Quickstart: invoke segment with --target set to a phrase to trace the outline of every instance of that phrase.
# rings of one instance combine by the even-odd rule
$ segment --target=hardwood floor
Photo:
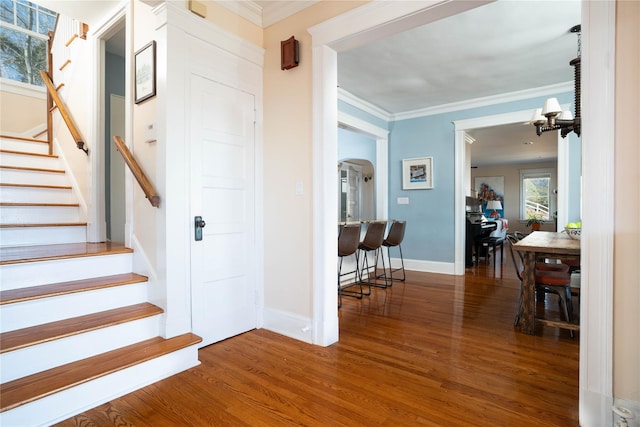
[[[504,264],[494,271],[492,263],[468,269],[465,277],[409,272],[405,283],[395,283],[391,289],[374,289],[372,295],[361,300],[346,297],[340,313],[340,342],[325,348],[310,345],[264,330],[255,330],[207,347],[200,351],[201,365],[98,407],[63,422],[59,426],[270,426],[295,425],[324,426],[578,426],[578,402],[579,338],[571,339],[567,331],[549,327],[540,328],[536,336],[524,335],[512,326],[520,288],[509,257],[505,256]],[[537,310],[547,309],[547,315],[558,315],[556,296],[547,296]]]

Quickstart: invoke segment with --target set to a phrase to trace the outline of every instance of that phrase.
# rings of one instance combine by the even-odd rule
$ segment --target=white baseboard
[[[450,263],[420,260],[404,259],[405,270],[443,274],[454,275],[455,273],[454,262]],[[400,258],[392,258],[391,261],[393,268],[400,268]]]
[[[628,427],[640,427],[640,402],[614,398],[614,407],[623,408],[632,412],[635,418],[631,419],[626,418]],[[613,420],[614,426],[618,420],[618,416],[614,411]]]
[[[280,334],[285,336],[305,342],[312,343],[313,332],[312,327],[312,319],[304,317],[294,314],[273,309],[265,308],[264,311],[264,321],[263,328]]]

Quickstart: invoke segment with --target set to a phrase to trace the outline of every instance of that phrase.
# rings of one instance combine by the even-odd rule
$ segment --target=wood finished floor
[[[416,426],[578,426],[579,338],[571,339],[567,331],[548,327],[541,328],[535,336],[524,335],[512,326],[520,288],[509,259],[505,257],[504,264],[494,272],[492,265],[469,268],[465,277],[408,272],[406,283],[396,283],[390,290],[374,289],[372,295],[361,300],[346,297],[340,313],[340,342],[325,348],[310,345],[264,330],[255,330],[202,349],[199,354],[201,365],[98,407],[63,422],[59,426]],[[548,310],[557,315],[556,296],[547,296],[547,301],[539,304],[538,311]]]

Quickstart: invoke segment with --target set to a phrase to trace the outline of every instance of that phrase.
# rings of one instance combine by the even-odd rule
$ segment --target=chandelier
[[[570,65],[574,67],[575,78],[574,76],[575,116],[569,111],[562,111],[557,98],[550,98],[545,101],[544,107],[535,110],[531,123],[535,126],[538,137],[543,133],[549,131],[561,130],[561,135],[564,139],[572,130],[579,138],[581,129],[581,112],[580,105],[581,91],[580,87],[581,69],[581,40],[580,35],[581,29],[581,25],[576,25],[570,29],[570,33],[578,33],[578,46],[577,57],[570,61]]]

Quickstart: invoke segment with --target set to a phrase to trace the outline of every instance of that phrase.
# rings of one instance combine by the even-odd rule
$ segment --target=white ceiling
[[[548,89],[559,86],[572,87],[573,69],[568,62],[577,56],[577,35],[569,32],[570,27],[580,23],[580,2],[571,0],[553,1],[533,1],[502,0],[342,53],[338,57],[338,81],[342,89],[393,116],[405,116],[418,115],[423,110],[451,107],[472,100],[480,104],[490,103],[492,98],[505,94],[515,95],[539,88]],[[518,124],[474,130],[468,133],[477,141],[471,146],[472,166],[488,166],[497,164],[554,161],[557,157],[557,136],[552,131],[537,137],[532,125]]]
[[[338,79],[341,89],[375,107],[391,117],[414,114],[419,115],[422,110],[451,106],[471,100],[482,103],[504,94],[515,94],[533,89],[572,85],[573,71],[568,62],[576,56],[577,36],[568,30],[580,22],[580,0],[500,0],[493,3],[341,53],[338,58]],[[503,127],[478,129],[468,133],[477,140],[472,146],[472,165],[485,166],[499,162],[552,161],[556,158],[556,139],[552,132],[537,138],[533,126],[511,125]],[[274,0],[232,1],[222,0],[220,4],[233,10],[264,28],[313,4],[318,0]],[[35,0],[36,2],[80,19],[84,13],[92,18],[118,5],[119,0],[108,0],[85,2],[54,0]]]

